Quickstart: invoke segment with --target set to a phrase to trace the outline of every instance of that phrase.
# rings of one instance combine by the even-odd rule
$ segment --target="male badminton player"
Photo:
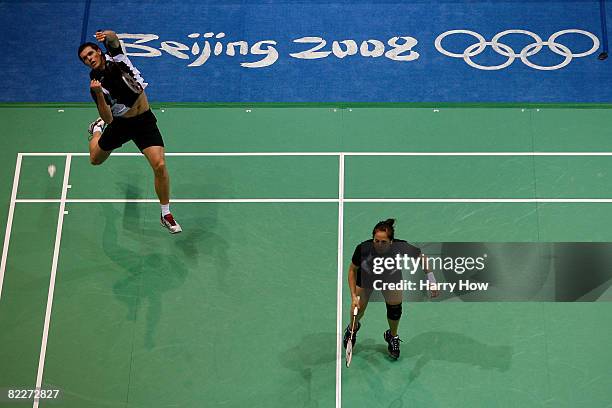
[[[343,342],[345,349],[349,340],[355,345],[357,332],[361,326],[359,321],[363,316],[374,288],[374,280],[380,280],[388,284],[393,283],[399,283],[402,279],[401,271],[394,268],[387,270],[380,274],[374,273],[374,258],[394,258],[405,255],[416,260],[421,256],[421,250],[405,241],[394,238],[394,218],[376,223],[372,233],[372,239],[360,243],[355,249],[349,269],[348,282],[351,294],[351,312],[358,306],[358,313],[356,319],[356,326],[351,338],[351,323],[347,327],[344,333]],[[384,339],[387,343],[389,356],[394,359],[398,359],[400,355],[400,339],[398,333],[398,328],[402,310],[402,290],[386,290],[381,290],[386,303],[387,317],[389,328],[383,335]],[[436,283],[435,278],[432,272],[426,272],[429,284]],[[431,290],[429,295],[435,298],[438,294],[437,290]]]
[[[183,231],[170,212],[169,201],[170,189],[168,171],[165,164],[164,143],[155,117],[150,108],[144,88],[148,85],[123,52],[118,38],[115,32],[109,30],[95,32],[96,39],[104,44],[107,52],[103,53],[97,44],[90,42],[79,45],[78,52],[80,60],[90,68],[90,92],[96,104],[100,117],[89,125],[90,138],[89,142],[90,160],[93,165],[100,165],[108,158],[113,150],[132,140],[147,159],[154,173],[155,190],[161,205],[161,224],[174,234]]]

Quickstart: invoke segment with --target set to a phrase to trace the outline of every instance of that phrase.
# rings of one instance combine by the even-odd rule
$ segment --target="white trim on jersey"
[[[121,62],[125,64],[130,70],[134,78],[142,87],[144,90],[149,84],[145,82],[141,75],[139,70],[132,64],[128,57],[121,53],[113,57],[105,54],[107,61],[113,62]]]

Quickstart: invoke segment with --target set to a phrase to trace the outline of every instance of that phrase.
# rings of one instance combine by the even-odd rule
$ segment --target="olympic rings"
[[[482,70],[499,70],[510,66],[518,57],[526,65],[534,69],[541,70],[555,70],[560,69],[566,66],[571,62],[573,58],[580,58],[594,53],[599,48],[600,44],[598,37],[587,31],[576,29],[568,29],[557,32],[551,35],[547,41],[542,41],[541,37],[534,33],[526,30],[512,29],[514,30],[506,30],[495,35],[491,41],[487,41],[481,34],[468,30],[453,30],[447,31],[439,35],[435,41],[435,47],[441,53],[447,56],[455,58],[463,58],[466,63],[474,68]],[[559,37],[566,34],[581,34],[591,39],[593,46],[587,51],[578,53],[574,53],[566,46],[556,42]],[[445,37],[457,34],[464,34],[472,36],[478,41],[469,46],[461,53],[454,53],[449,51],[442,47],[442,42]],[[561,63],[553,66],[542,66],[534,63],[529,60],[530,57],[538,53],[544,46],[548,46],[551,51],[565,58]],[[474,62],[473,58],[483,52],[487,46],[491,46],[493,50],[509,59],[500,65],[488,66],[482,65]],[[501,38],[510,34],[522,34],[533,38],[534,42],[526,46],[518,54],[507,44],[500,42]]]

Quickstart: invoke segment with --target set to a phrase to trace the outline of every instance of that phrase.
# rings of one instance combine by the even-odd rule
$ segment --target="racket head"
[[[346,367],[348,368],[350,365],[352,359],[353,349],[352,341],[354,333],[354,329],[355,325],[356,317],[358,313],[358,307],[355,307],[353,311],[353,315],[351,325],[350,337],[348,343],[347,341],[346,350]],[[358,299],[360,299],[360,296],[357,296]]]
[[[346,367],[348,368],[350,365],[352,358],[353,350],[352,343],[352,339],[349,339],[348,343],[347,341],[346,352]]]

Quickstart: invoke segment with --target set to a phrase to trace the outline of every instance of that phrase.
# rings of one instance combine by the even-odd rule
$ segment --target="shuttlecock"
[[[52,164],[50,164],[47,169],[50,177],[53,178],[56,172],[56,166]]]

